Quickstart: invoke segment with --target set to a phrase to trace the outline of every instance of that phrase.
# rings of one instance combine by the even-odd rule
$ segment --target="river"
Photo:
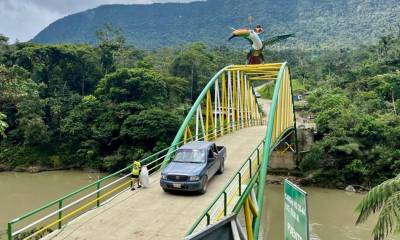
[[[29,211],[39,207],[68,193],[82,186],[97,180],[102,174],[96,173],[88,173],[81,171],[50,171],[32,174],[23,172],[0,172],[0,239],[6,238],[4,235],[6,231],[7,222]]]
[[[41,206],[44,204],[78,188],[83,185],[88,184],[96,180],[102,174],[94,173],[88,173],[81,171],[53,171],[34,174],[27,173],[5,172],[0,172],[0,230],[5,233],[6,225],[8,221],[28,211]],[[371,239],[371,230],[376,219],[372,219],[365,224],[358,226],[354,226],[356,215],[354,212],[356,206],[362,198],[361,194],[352,193],[336,190],[317,188],[303,188],[309,193],[310,223],[311,239],[316,240],[364,240]],[[266,190],[264,222],[264,232],[268,239],[277,240],[283,239],[283,187],[280,185],[268,185]],[[400,240],[399,236],[395,238],[391,237],[392,240]]]
[[[308,194],[309,207],[310,239],[315,240],[372,240],[371,232],[376,221],[377,217],[373,216],[364,224],[357,226],[354,225],[357,215],[355,212],[355,208],[361,200],[363,196],[362,194],[347,192],[341,190],[318,188],[311,188],[305,187],[304,189]],[[265,207],[265,212],[263,220],[264,224],[264,231],[268,239],[283,239],[283,223],[284,219],[283,214],[283,185],[267,185],[265,193],[266,195],[264,207]],[[400,237],[395,237],[391,236],[386,240],[400,240]]]

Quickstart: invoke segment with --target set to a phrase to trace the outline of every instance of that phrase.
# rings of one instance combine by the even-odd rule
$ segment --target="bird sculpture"
[[[230,40],[236,37],[241,37],[249,41],[251,48],[247,56],[247,64],[260,64],[264,62],[263,50],[266,46],[270,46],[277,43],[294,36],[294,34],[288,34],[271,37],[263,41],[260,37],[260,34],[264,32],[264,31],[260,25],[257,25],[254,30],[250,29],[235,29],[229,39]]]

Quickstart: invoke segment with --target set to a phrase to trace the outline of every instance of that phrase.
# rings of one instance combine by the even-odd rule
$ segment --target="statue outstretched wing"
[[[234,29],[234,30],[228,40],[229,41],[234,38],[237,37],[241,37],[247,40],[250,44],[250,45],[253,44],[252,40],[249,38],[250,30],[246,29]]]
[[[263,41],[263,47],[275,44],[282,41],[295,36],[295,34],[284,34],[286,35],[281,35],[272,37],[267,39]]]

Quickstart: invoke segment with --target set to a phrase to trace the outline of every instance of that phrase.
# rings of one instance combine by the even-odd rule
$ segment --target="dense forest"
[[[169,146],[186,112],[209,77],[227,63],[221,55],[229,53],[228,49],[209,49],[201,44],[193,44],[180,49],[160,49],[156,51],[146,52],[127,45],[120,32],[107,27],[98,34],[99,43],[95,46],[83,45],[42,45],[27,43],[8,44],[6,37],[2,36],[0,42],[0,134],[0,169],[13,169],[21,167],[38,166],[50,168],[83,167],[112,171],[126,165],[127,163]]]
[[[197,41],[201,41],[213,46],[225,44],[230,32],[230,27],[239,28],[248,26],[247,18],[248,14],[254,17],[254,24],[261,23],[266,30],[266,35],[270,36],[288,33],[295,33],[297,37],[280,46],[301,49],[314,49],[347,47],[356,48],[362,45],[375,43],[380,37],[399,30],[400,22],[400,5],[398,0],[338,0],[334,1],[324,0],[282,0],[278,1],[270,0],[209,0],[186,3],[164,3],[129,5],[107,5],[70,15],[56,21],[43,30],[33,38],[33,42],[44,43],[96,43],[96,31],[106,23],[111,23],[115,26],[122,28],[126,35],[127,41],[141,48],[153,49],[166,46],[175,46]],[[234,46],[242,47],[240,41],[235,41]]]
[[[353,50],[346,49],[311,51],[288,50],[270,51],[266,54],[271,62],[286,60],[291,68],[292,80],[292,85],[301,92],[306,94],[307,105],[300,108],[315,119],[317,131],[315,141],[310,151],[302,154],[299,169],[302,175],[302,184],[306,185],[311,184],[322,186],[343,188],[349,184],[358,184],[368,187],[373,186],[397,175],[400,171],[400,39],[400,35],[389,35],[381,38],[378,44],[363,47]],[[267,85],[261,92],[262,97],[271,97],[273,90],[271,85]]]
[[[140,158],[169,145],[186,113],[208,79],[220,68],[230,63],[243,63],[245,52],[225,47],[208,47],[200,42],[180,47],[142,50],[128,44],[119,30],[114,30],[108,25],[97,33],[96,45],[75,44],[67,45],[43,45],[31,43],[8,44],[6,37],[2,36],[0,42],[0,169],[14,169],[19,167],[38,166],[53,168],[85,167],[111,171],[118,169],[134,159]],[[317,128],[316,141],[311,150],[303,155],[299,167],[303,176],[303,183],[339,187],[349,184],[376,185],[400,172],[400,36],[388,35],[380,39],[379,43],[355,49],[303,50],[292,49],[282,50],[266,50],[265,55],[267,62],[289,61],[293,79],[303,90],[308,92],[306,111],[315,117]]]
[[[316,141],[311,150],[303,158],[300,167],[307,180],[322,186],[343,187],[347,184],[361,184],[365,186],[373,186],[389,178],[396,176],[400,171],[400,118],[399,114],[400,104],[400,36],[385,36],[377,44],[355,50],[341,50],[325,52],[318,55],[299,59],[293,59],[293,77],[304,83],[309,90],[308,103],[308,110],[315,118],[317,129]]]

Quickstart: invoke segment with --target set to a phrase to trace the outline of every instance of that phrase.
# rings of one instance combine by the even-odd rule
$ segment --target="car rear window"
[[[205,151],[201,150],[178,150],[174,158],[173,162],[177,162],[196,163],[204,163],[206,158],[205,155]]]

